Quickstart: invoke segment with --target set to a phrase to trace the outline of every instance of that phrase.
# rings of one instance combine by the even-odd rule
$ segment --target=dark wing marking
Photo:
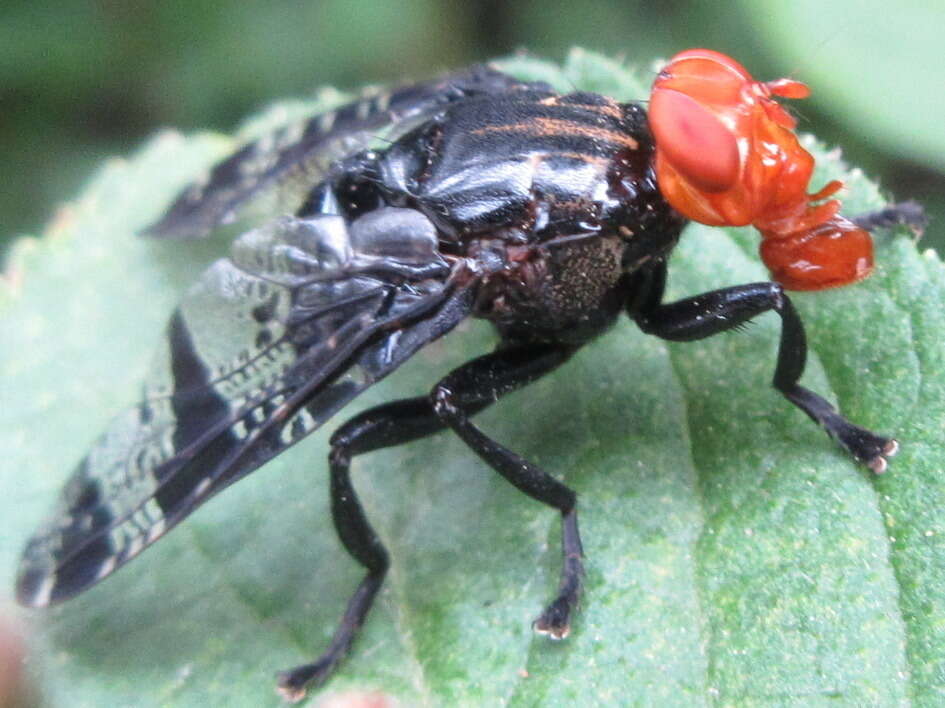
[[[259,209],[269,209],[268,213],[294,213],[301,204],[308,189],[323,178],[332,162],[374,145],[386,145],[420,124],[447,103],[472,94],[503,91],[526,85],[488,67],[480,66],[464,72],[388,92],[376,93],[338,109],[289,126],[245,146],[213,168],[207,175],[184,190],[160,220],[145,230],[146,235],[173,238],[203,237],[219,225],[234,221],[251,202]],[[268,196],[273,203],[260,204]]]
[[[374,225],[345,224],[341,217],[287,218],[243,235],[233,245],[231,256],[212,264],[174,313],[145,383],[142,401],[113,421],[69,479],[52,519],[29,541],[20,566],[16,595],[23,605],[44,606],[77,594],[131,559],[212,495],[315,430],[345,403],[396,368],[422,346],[447,332],[470,312],[471,288],[454,286],[436,247],[436,233],[420,214],[404,209],[389,209],[388,218],[416,226],[413,237],[382,235]]]

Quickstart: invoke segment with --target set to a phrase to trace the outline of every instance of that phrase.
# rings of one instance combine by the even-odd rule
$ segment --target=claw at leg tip
[[[286,703],[297,703],[305,698],[306,694],[306,690],[303,686],[301,688],[288,685],[287,678],[280,674],[275,691]]]
[[[867,463],[873,473],[879,475],[884,473],[887,469],[888,463],[886,458],[895,456],[899,450],[899,444],[895,439],[890,439],[883,448],[881,453]]]
[[[540,619],[533,622],[533,630],[537,633],[547,636],[553,640],[561,640],[566,638],[570,632],[570,625],[558,626],[554,626],[543,622]]]
[[[898,441],[894,439],[890,439],[886,446],[884,447],[883,452],[884,457],[891,457],[896,455],[899,451],[900,447]]]
[[[291,689],[284,687],[277,687],[276,692],[286,703],[297,703],[306,697],[306,691],[304,690]]]

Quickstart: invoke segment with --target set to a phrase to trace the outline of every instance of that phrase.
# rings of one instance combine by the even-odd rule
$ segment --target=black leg
[[[562,515],[562,537],[563,565],[558,595],[534,623],[535,630],[557,639],[565,638],[570,630],[570,617],[579,600],[583,577],[582,550],[575,507],[576,496],[573,491],[536,466],[489,438],[469,420],[469,416],[483,400],[492,400],[539,377],[564,362],[570,355],[570,350],[549,346],[534,346],[499,351],[471,362],[453,372],[436,385],[431,395],[436,415],[458,434],[461,439],[488,464],[517,488],[533,498],[557,509]]]
[[[776,389],[818,423],[854,457],[877,473],[885,471],[887,464],[886,458],[894,455],[898,447],[895,440],[877,435],[846,420],[826,400],[798,384],[806,363],[806,340],[802,323],[790,300],[777,283],[757,283],[722,289],[672,303],[657,304],[662,294],[663,275],[656,273],[652,280],[659,295],[641,299],[642,305],[631,313],[642,330],[668,340],[683,341],[697,340],[737,327],[763,312],[774,310],[782,319],[782,333],[773,384]]]
[[[928,223],[928,217],[923,208],[919,203],[912,201],[908,201],[890,205],[882,209],[858,215],[850,220],[861,228],[868,230],[891,227],[897,225],[905,225],[911,228],[916,234],[921,234],[924,230]]]
[[[328,678],[346,654],[363,622],[383,581],[389,564],[387,552],[365,516],[350,479],[350,462],[354,456],[382,448],[409,442],[444,430],[447,425],[435,411],[430,397],[425,396],[385,404],[359,414],[340,427],[331,438],[330,466],[332,515],[337,532],[345,548],[368,571],[351,598],[328,649],[315,661],[281,673],[278,680],[279,691],[289,700],[301,700],[308,686],[320,685]],[[555,368],[568,358],[571,351],[542,346],[538,348],[502,350],[469,362],[451,375],[467,383],[478,382],[479,386],[462,394],[463,409],[469,414],[482,410],[502,395],[530,382]],[[580,565],[580,543],[577,532],[573,493],[552,479],[570,495],[569,511],[565,516],[565,553],[567,566]],[[576,600],[580,584],[572,582],[568,589]]]
[[[330,487],[332,515],[337,532],[345,548],[368,572],[350,599],[341,621],[326,651],[315,661],[281,673],[278,678],[278,689],[287,700],[296,701],[304,697],[307,685],[319,685],[327,679],[347,652],[369,609],[382,583],[389,564],[387,553],[365,516],[350,480],[349,469],[351,457],[349,449],[333,446],[330,456]]]

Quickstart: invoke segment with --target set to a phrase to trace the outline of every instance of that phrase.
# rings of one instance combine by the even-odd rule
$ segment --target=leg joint
[[[774,309],[779,312],[783,309],[785,300],[787,299],[783,286],[775,282],[770,282],[770,294],[773,304]]]
[[[351,460],[351,455],[346,441],[333,441],[328,457],[331,468],[339,467],[349,468]]]
[[[435,386],[430,395],[431,404],[434,412],[438,418],[444,421],[449,421],[455,419],[460,412],[455,402],[455,397],[453,392],[442,383],[440,383]]]

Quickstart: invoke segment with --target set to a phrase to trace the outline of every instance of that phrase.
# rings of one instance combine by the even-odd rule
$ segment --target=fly
[[[898,446],[893,439],[853,425],[820,396],[798,385],[807,357],[804,328],[785,290],[840,286],[868,276],[873,264],[869,229],[902,221],[919,227],[923,213],[914,205],[899,205],[852,221],[840,216],[836,182],[808,194],[813,158],[796,142],[793,120],[774,97],[803,98],[808,89],[796,81],[757,82],[733,59],[706,49],[675,56],[655,81],[650,109],[584,91],[560,96],[545,84],[523,82],[484,66],[361,101],[246,146],[213,168],[206,179],[185,190],[149,232],[156,238],[199,237],[232,220],[269,191],[293,195],[292,211],[236,238],[228,256],[211,265],[173,313],[140,401],[116,419],[77,466],[51,518],[26,545],[17,581],[17,597],[24,606],[46,607],[82,592],[124,565],[211,497],[317,429],[355,397],[468,317],[488,319],[498,332],[498,345],[434,383],[429,394],[379,405],[344,422],[330,439],[329,471],[332,520],[344,546],[365,571],[327,648],[316,660],[281,673],[278,688],[292,701],[329,677],[350,648],[388,571],[388,554],[366,517],[348,473],[352,457],[450,429],[488,465],[523,492],[559,512],[562,522],[562,568],[558,593],[535,620],[534,629],[559,640],[567,636],[582,589],[584,564],[575,491],[480,431],[470,418],[505,395],[557,369],[625,313],[646,332],[667,340],[696,340],[733,329],[769,310],[781,316],[782,332],[773,385],[823,428],[854,458],[880,474]],[[755,224],[762,236],[761,254],[775,281],[734,286],[674,302],[663,302],[668,259],[688,218],[711,224]]]

